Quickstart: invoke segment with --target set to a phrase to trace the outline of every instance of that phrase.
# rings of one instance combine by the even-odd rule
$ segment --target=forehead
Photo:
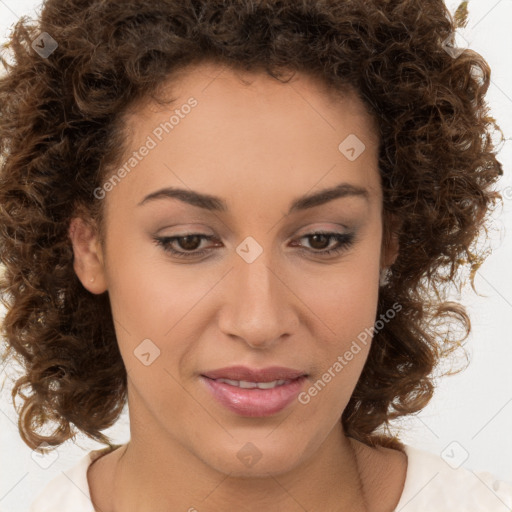
[[[376,118],[354,89],[348,86],[336,87],[330,86],[323,80],[303,71],[283,70],[283,82],[269,75],[263,70],[242,70],[220,62],[204,61],[183,66],[161,83],[154,95],[145,97],[134,104],[124,116],[128,124],[132,124],[131,129],[137,131],[137,126],[144,127],[140,121],[161,111],[165,112],[182,106],[188,98],[194,97],[200,105],[201,116],[204,123],[208,120],[207,115],[214,106],[222,109],[224,115],[217,119],[218,124],[226,125],[225,118],[234,111],[237,115],[236,121],[241,122],[246,118],[257,115],[275,118],[280,116],[286,121],[288,116],[283,115],[282,110],[289,109],[289,116],[295,112],[304,114],[308,111],[333,130],[337,130],[336,121],[344,118],[351,123],[354,131],[366,132],[366,136],[377,142],[379,132]],[[277,102],[282,107],[271,117],[268,106],[275,110]],[[159,103],[153,99],[153,96],[164,101]],[[310,127],[315,128],[316,122]]]
[[[239,196],[246,190],[253,198],[257,192],[267,196],[270,189],[281,191],[281,195],[298,196],[317,185],[319,189],[334,185],[348,178],[357,186],[378,189],[377,157],[378,139],[373,119],[360,99],[351,91],[333,91],[320,81],[308,75],[296,73],[291,81],[283,83],[262,72],[247,72],[212,63],[202,63],[180,70],[157,90],[157,97],[172,101],[164,105],[146,98],[126,115],[125,124],[129,136],[126,158],[146,145],[151,147],[136,164],[122,185],[130,184],[133,202],[139,202],[143,194],[151,193],[158,187],[173,186],[211,192],[219,196],[230,195],[222,187],[235,188]]]

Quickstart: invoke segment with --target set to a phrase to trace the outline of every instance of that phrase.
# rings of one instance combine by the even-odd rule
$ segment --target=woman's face
[[[277,473],[293,468],[310,457],[340,428],[340,417],[349,400],[365,362],[370,344],[360,342],[376,320],[379,271],[396,253],[382,252],[382,194],[378,169],[378,141],[373,122],[358,99],[348,93],[345,99],[331,97],[312,79],[300,74],[288,85],[262,74],[249,74],[250,86],[242,83],[235,71],[204,63],[189,70],[173,83],[171,108],[147,104],[126,118],[131,134],[125,168],[95,193],[106,203],[106,245],[91,244],[92,252],[86,258],[75,246],[75,268],[85,286],[94,294],[108,290],[120,349],[127,370],[132,441],[178,447],[212,468],[235,475]]]

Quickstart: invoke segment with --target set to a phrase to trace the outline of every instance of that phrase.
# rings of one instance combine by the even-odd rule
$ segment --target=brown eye
[[[157,245],[162,247],[164,251],[171,253],[174,256],[187,258],[188,257],[197,257],[205,255],[209,252],[209,249],[204,249],[198,250],[202,240],[206,240],[208,241],[214,239],[214,237],[210,235],[206,235],[193,233],[181,236],[163,237],[155,237],[154,240]]]
[[[331,238],[329,235],[323,234],[315,234],[313,235],[309,235],[308,237],[310,241],[310,245],[315,249],[318,250],[323,250],[330,245]]]
[[[298,240],[307,239],[311,248],[302,249],[312,254],[323,256],[331,255],[339,253],[347,249],[352,246],[355,240],[355,233],[337,233],[319,232],[305,235],[299,238]],[[333,248],[328,249],[329,245],[333,239],[336,243]]]
[[[192,251],[197,250],[200,244],[201,240],[201,236],[197,235],[190,235],[186,236],[177,238],[178,244],[181,248],[187,251]]]

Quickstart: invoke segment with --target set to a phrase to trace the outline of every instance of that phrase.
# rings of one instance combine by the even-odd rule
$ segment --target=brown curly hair
[[[383,212],[384,242],[392,235],[391,215],[402,221],[397,232],[400,250],[387,284],[379,289],[378,318],[399,303],[402,311],[375,334],[367,361],[342,419],[346,434],[370,445],[400,445],[389,431],[390,420],[422,410],[433,394],[434,371],[441,360],[460,346],[472,327],[463,306],[447,300],[448,286],[465,283],[464,270],[471,279],[489,252],[476,242],[487,232],[488,215],[501,197],[492,187],[502,173],[491,135],[500,129],[490,115],[484,98],[490,82],[490,67],[480,55],[468,49],[458,56],[446,50],[457,26],[442,0],[157,0],[46,0],[36,24],[23,17],[12,30],[9,46],[12,59],[0,81],[0,260],[5,267],[0,292],[7,311],[1,328],[10,354],[25,368],[12,390],[13,402],[20,396],[19,427],[23,440],[33,449],[44,441],[55,446],[81,432],[98,441],[111,444],[103,431],[115,423],[126,401],[126,371],[118,349],[108,294],[93,295],[82,286],[73,269],[73,252],[68,233],[71,218],[82,212],[102,225],[102,202],[93,193],[120,162],[127,140],[122,117],[138,100],[156,96],[160,85],[189,64],[210,61],[240,69],[261,71],[283,82],[289,70],[311,74],[333,91],[355,90],[377,122],[380,137],[379,164],[384,197]],[[31,44],[43,32],[50,34],[59,46],[44,59]]]

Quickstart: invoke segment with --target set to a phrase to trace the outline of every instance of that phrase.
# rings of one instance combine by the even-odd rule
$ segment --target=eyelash
[[[162,247],[165,252],[171,253],[171,255],[183,258],[201,257],[207,254],[210,249],[206,249],[186,252],[176,250],[171,246],[172,242],[189,237],[198,237],[208,241],[216,238],[213,236],[196,233],[185,234],[185,235],[169,237],[155,237],[154,240],[157,245]],[[308,252],[314,255],[328,256],[340,253],[348,249],[354,244],[355,234],[350,232],[346,234],[326,232],[313,232],[299,238],[299,239],[308,238],[318,235],[322,235],[335,240],[340,244],[338,247],[334,248],[315,251],[310,249],[303,249],[299,252]]]

